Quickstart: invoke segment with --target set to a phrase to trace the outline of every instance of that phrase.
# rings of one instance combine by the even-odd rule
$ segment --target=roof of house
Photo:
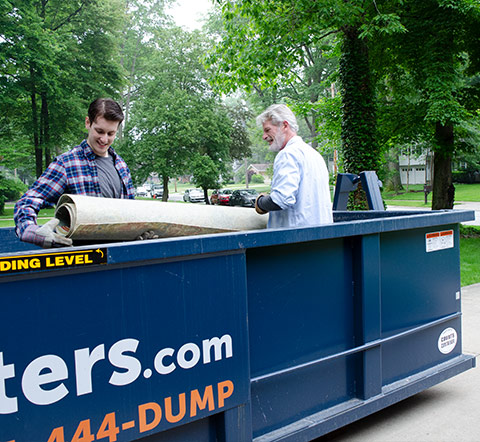
[[[266,172],[267,170],[270,166],[270,164],[250,164],[247,169],[248,170],[253,170],[257,172]]]

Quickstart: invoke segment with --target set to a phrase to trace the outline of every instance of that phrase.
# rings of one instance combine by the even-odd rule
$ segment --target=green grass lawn
[[[480,283],[480,226],[468,226],[460,225],[460,251],[461,273],[461,285],[463,286]]]
[[[398,193],[383,191],[382,195],[388,204],[393,205],[404,205],[408,201],[415,201],[420,202],[423,207],[424,205],[424,198],[423,185],[410,185],[408,191],[406,190]],[[480,200],[480,183],[476,184],[455,184],[455,201],[475,202]],[[428,194],[428,205],[431,205],[431,193]],[[415,205],[414,203],[409,205]]]
[[[4,213],[0,217],[0,227],[12,227],[15,225],[13,219],[14,203],[7,203],[5,206]],[[48,209],[44,209],[39,212],[38,220],[39,224],[43,224],[54,216],[55,208],[50,208]]]
[[[473,238],[461,238],[460,241],[461,269],[461,285],[465,286],[473,284],[480,283],[480,236]]]
[[[386,199],[385,202],[387,204],[387,208],[391,206],[396,206],[415,207],[429,209],[431,209],[431,200],[429,199],[427,204],[425,205],[423,199],[422,201],[412,200],[400,200]]]

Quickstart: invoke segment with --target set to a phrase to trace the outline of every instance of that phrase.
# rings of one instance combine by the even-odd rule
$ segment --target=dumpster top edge
[[[444,210],[440,211],[358,212],[335,212],[335,223],[310,227],[282,229],[272,229],[169,238],[147,241],[97,244],[102,247],[108,247],[109,263],[122,263],[173,258],[183,256],[202,255],[254,248],[331,239],[429,227],[458,223],[475,219],[474,211],[458,210]],[[46,250],[35,248],[35,250],[21,252],[26,254],[35,253],[52,253]],[[97,245],[75,247],[75,250],[96,247]],[[5,256],[20,252],[20,248],[0,256]],[[58,251],[63,249],[54,249]]]

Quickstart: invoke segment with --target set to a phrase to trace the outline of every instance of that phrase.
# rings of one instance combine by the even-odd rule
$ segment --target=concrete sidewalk
[[[476,367],[377,413],[317,439],[316,442],[480,442],[480,369]],[[462,327],[463,353],[480,355],[480,283],[462,288]],[[477,365],[480,365],[480,358],[477,357]]]
[[[462,224],[467,225],[480,225],[480,202],[455,202],[454,210],[471,210],[475,211],[475,220],[462,223]],[[432,210],[429,208],[422,208],[410,206],[392,205],[388,205],[387,210],[389,211],[402,210],[409,211],[428,210]],[[478,441],[480,442],[480,436]]]

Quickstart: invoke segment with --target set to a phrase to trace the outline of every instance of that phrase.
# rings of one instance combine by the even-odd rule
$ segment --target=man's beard
[[[284,146],[285,138],[285,134],[277,134],[279,135],[275,136],[273,143],[270,145],[269,149],[274,152],[279,152]]]

